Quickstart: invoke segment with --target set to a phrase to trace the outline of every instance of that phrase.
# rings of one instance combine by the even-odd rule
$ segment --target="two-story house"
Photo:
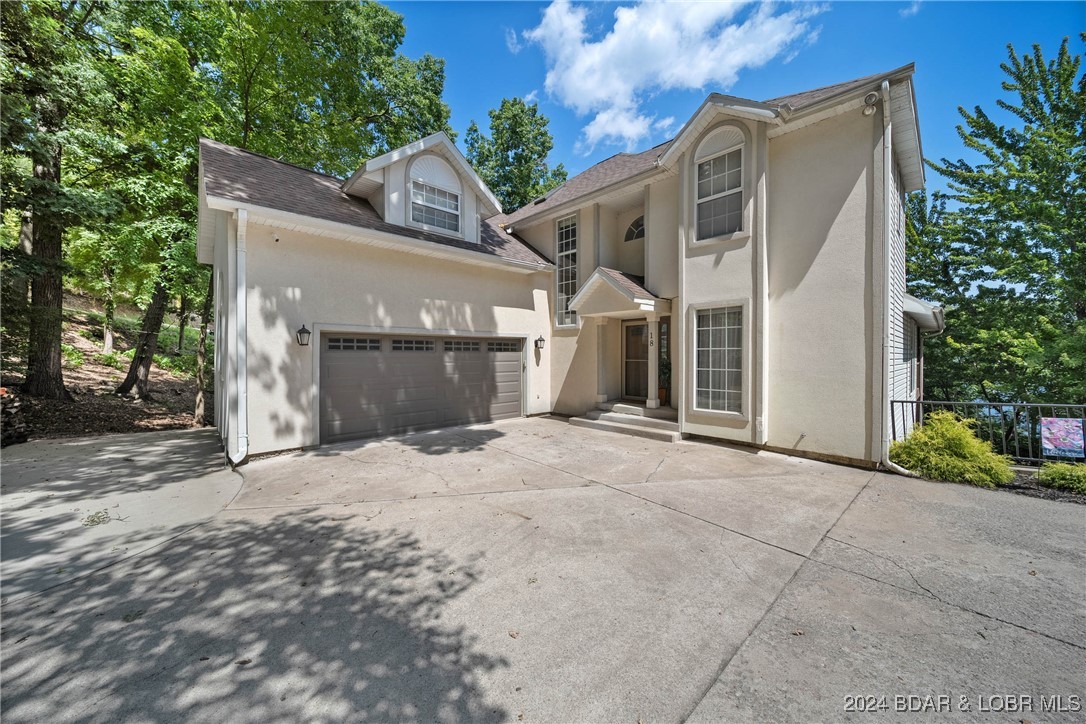
[[[865,465],[884,463],[891,425],[889,400],[917,397],[923,333],[942,331],[942,311],[906,294],[903,197],[925,183],[911,67],[766,101],[711,94],[673,140],[640,153],[614,155],[508,216],[450,140],[441,133],[369,160],[345,181],[205,139],[201,144],[199,260],[215,267],[216,421],[230,458],[429,428],[547,413],[570,415],[576,423],[647,435],[702,436]]]

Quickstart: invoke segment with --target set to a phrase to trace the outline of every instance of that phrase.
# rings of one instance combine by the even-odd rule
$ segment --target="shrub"
[[[165,370],[178,375],[189,376],[195,375],[196,367],[196,355],[192,354],[170,355],[156,354],[153,359],[155,364],[161,369]]]
[[[124,371],[130,364],[124,360],[121,355],[116,352],[111,352],[107,354],[99,353],[94,356],[94,361],[100,364],[115,368]]]
[[[1044,463],[1038,472],[1036,477],[1039,483],[1047,487],[1079,493],[1086,494],[1086,464],[1058,463]]]
[[[85,361],[84,353],[80,350],[71,345],[66,343],[61,343],[61,352],[64,363],[71,367],[80,367]]]
[[[1008,483],[1015,477],[1010,467],[1011,458],[994,453],[990,442],[979,439],[973,432],[975,420],[958,418],[954,413],[944,411],[932,413],[921,426],[917,426],[905,440],[892,443],[890,450],[891,461],[926,478],[948,482],[967,483],[989,488]]]

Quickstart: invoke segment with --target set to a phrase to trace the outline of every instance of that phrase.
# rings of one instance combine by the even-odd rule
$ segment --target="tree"
[[[1020,122],[1016,126],[1001,125],[978,106],[972,112],[959,108],[964,124],[957,129],[966,147],[981,156],[978,163],[944,160],[931,166],[948,179],[949,194],[929,200],[919,193],[908,200],[910,290],[948,305],[947,333],[926,345],[925,377],[930,392],[956,399],[987,399],[995,401],[1086,402],[1086,185],[1086,75],[1079,75],[1081,57],[1071,55],[1066,38],[1054,60],[1046,61],[1039,46],[1021,57],[1008,45],[1009,61],[1000,65],[1009,78],[1002,87],[1018,97],[996,103]]]
[[[540,112],[536,103],[529,104],[519,98],[505,98],[498,109],[489,110],[490,136],[484,136],[474,121],[469,125],[465,139],[468,160],[497,197],[506,212],[512,212],[549,191],[566,180],[567,174],[562,164],[550,169],[546,160],[553,147],[553,139],[548,130],[549,120]]]
[[[5,207],[30,211],[22,226],[38,271],[31,279],[26,379],[22,388],[29,394],[56,399],[71,398],[64,386],[61,359],[63,284],[62,240],[67,229],[112,212],[112,192],[87,184],[79,170],[110,145],[109,134],[104,132],[100,121],[112,103],[112,92],[101,73],[103,44],[98,32],[102,18],[102,5],[78,1],[68,2],[0,2],[3,54],[0,64],[0,91],[4,99],[0,137],[4,160],[3,200]],[[69,160],[75,167],[75,174],[67,171]]]

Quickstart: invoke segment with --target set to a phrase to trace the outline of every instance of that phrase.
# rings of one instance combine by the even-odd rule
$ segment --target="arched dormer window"
[[[727,125],[714,130],[700,143],[695,154],[696,174],[696,239],[700,241],[733,234],[743,230],[744,214],[744,160],[745,137],[743,131],[735,126]]]
[[[409,175],[410,218],[414,225],[427,229],[442,232],[461,233],[461,209],[460,182],[456,173],[448,163],[436,155],[426,154],[416,158],[410,166]]]
[[[638,239],[642,239],[645,237],[644,216],[642,215],[635,219],[628,228],[625,235],[624,242],[629,242]]]

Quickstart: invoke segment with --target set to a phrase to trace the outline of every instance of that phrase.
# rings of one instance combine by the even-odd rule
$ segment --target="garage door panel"
[[[341,334],[323,336],[321,343],[320,425],[322,443],[521,416],[522,361],[520,340],[482,340]]]

